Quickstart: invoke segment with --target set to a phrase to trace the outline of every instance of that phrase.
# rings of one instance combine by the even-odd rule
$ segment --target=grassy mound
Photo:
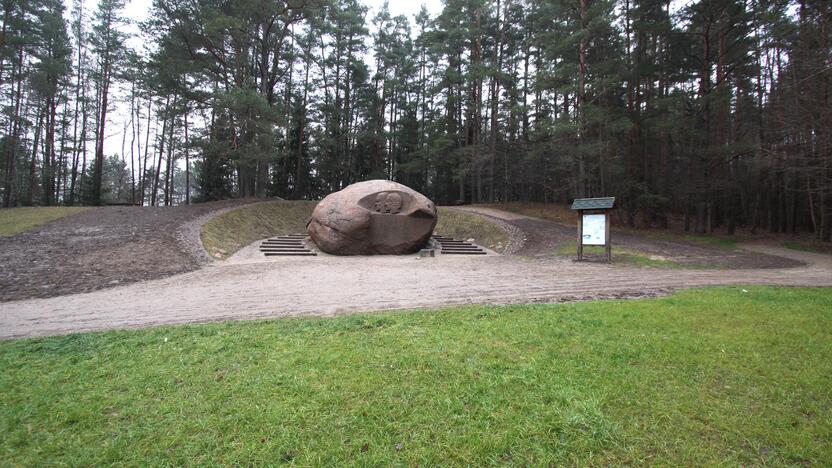
[[[485,218],[471,214],[453,210],[448,208],[439,207],[439,219],[435,230],[437,234],[453,237],[462,240],[473,239],[475,243],[498,252],[503,252],[508,242],[508,234],[496,224]]]
[[[587,302],[560,305],[472,306],[431,311],[182,326],[0,342],[0,466],[81,465],[267,465],[285,461],[305,466],[512,465],[829,465],[832,460],[832,289],[748,287],[693,289],[661,299]]]
[[[87,210],[90,207],[21,207],[21,208],[0,209],[0,236],[8,236],[27,231],[33,228],[46,223],[52,221]]]
[[[317,202],[311,201],[276,201],[255,204],[224,213],[210,220],[202,227],[201,234],[202,243],[209,254],[218,259],[225,259],[243,247],[260,239],[272,236],[306,232],[306,224]],[[497,251],[503,251],[509,237],[500,227],[481,217],[444,208],[439,208],[439,221],[435,232],[462,239],[474,238],[477,243]]]
[[[257,240],[271,236],[291,234],[305,232],[305,226],[316,204],[312,201],[273,201],[250,205],[218,215],[207,222],[201,229],[201,240],[206,251],[215,258],[224,259],[245,246]]]

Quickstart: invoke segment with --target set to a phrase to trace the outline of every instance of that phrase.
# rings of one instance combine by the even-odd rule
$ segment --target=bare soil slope
[[[130,207],[120,206],[93,208],[46,224],[29,231],[0,239],[0,302],[26,298],[49,297],[86,292],[127,283],[160,278],[192,270],[209,261],[199,242],[199,229],[193,226],[223,211],[251,203],[255,200],[232,200],[228,201],[173,207]]]

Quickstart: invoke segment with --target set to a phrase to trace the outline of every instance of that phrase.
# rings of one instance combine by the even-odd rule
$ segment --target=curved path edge
[[[179,228],[176,234],[176,238],[181,248],[194,258],[199,264],[203,265],[212,263],[218,260],[209,254],[204,245],[201,238],[201,230],[204,225],[211,220],[225,213],[245,208],[260,203],[284,200],[281,198],[276,197],[269,199],[260,199],[254,198],[241,200],[240,204],[219,209],[202,215],[186,222]]]

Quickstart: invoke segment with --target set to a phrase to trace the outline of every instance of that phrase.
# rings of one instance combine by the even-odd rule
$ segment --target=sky
[[[108,117],[108,128],[105,138],[105,155],[121,154],[122,142],[122,135],[129,112],[129,106],[122,102],[116,102]],[[144,40],[139,33],[138,24],[146,19],[150,11],[153,0],[128,0],[123,11],[125,17],[132,21],[128,31],[132,36],[128,41],[128,46],[140,51],[145,47]],[[413,25],[413,17],[421,10],[422,3],[426,6],[430,15],[435,17],[442,11],[442,0],[393,0],[388,2],[388,7],[392,16],[403,15],[407,16]],[[371,19],[380,9],[386,0],[362,0],[363,4],[369,7],[367,19]],[[98,0],[84,0],[85,16],[90,20],[95,10]],[[66,17],[69,22],[72,5],[72,0],[64,0]],[[373,33],[369,20],[367,24]],[[129,148],[124,151],[129,154]]]
[[[430,15],[434,16],[441,12],[442,6],[442,0],[393,0],[388,2],[390,11],[392,16],[404,15],[411,19],[419,12],[423,3],[427,8]],[[145,20],[152,4],[152,0],[129,0],[124,10],[125,16],[136,22]],[[381,8],[385,0],[363,0],[362,3],[369,7],[368,19],[373,17]],[[95,5],[97,0],[85,0],[86,10],[90,12],[94,11]],[[66,8],[68,12],[71,7],[71,0],[65,0]]]

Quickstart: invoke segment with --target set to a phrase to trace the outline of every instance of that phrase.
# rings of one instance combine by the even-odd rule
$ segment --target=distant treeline
[[[813,231],[824,241],[832,234],[832,4],[827,0],[692,0],[683,5],[667,0],[447,0],[437,17],[423,10],[413,18],[391,15],[385,6],[374,16],[356,0],[315,1],[155,0],[148,21],[140,25],[145,50],[128,49],[122,0],[102,0],[92,15],[76,0],[66,22],[61,0],[5,0],[0,35],[1,179],[3,205],[102,203],[109,201],[172,204],[245,196],[320,197],[356,181],[386,177],[411,186],[442,204],[513,201],[567,202],[578,196],[617,196],[625,219],[632,225],[666,225],[669,214],[683,215],[687,229],[699,232],[742,227],[779,232]],[[105,154],[104,138],[121,137],[121,153]]]

